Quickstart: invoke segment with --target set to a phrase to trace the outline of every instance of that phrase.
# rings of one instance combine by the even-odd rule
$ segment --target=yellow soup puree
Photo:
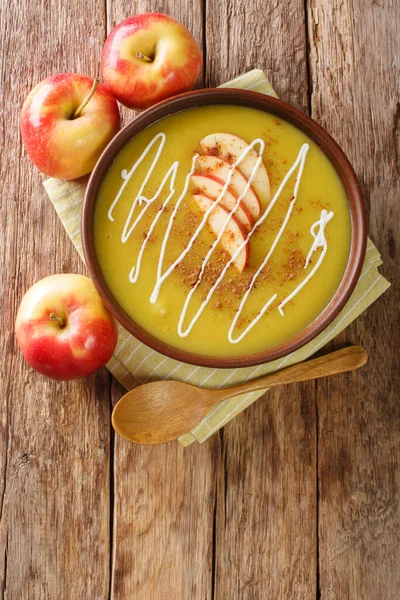
[[[138,134],[119,153],[105,177],[96,204],[94,231],[96,253],[107,284],[120,305],[135,322],[155,337],[177,348],[203,355],[224,356],[247,355],[276,346],[296,335],[315,319],[328,304],[341,281],[348,260],[351,236],[351,222],[346,194],[336,171],[324,153],[303,132],[281,119],[256,109],[226,105],[216,105],[191,109],[161,119]]]

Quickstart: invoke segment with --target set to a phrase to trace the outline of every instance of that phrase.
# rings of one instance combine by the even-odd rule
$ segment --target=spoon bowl
[[[115,406],[112,415],[112,423],[115,430],[123,437],[133,442],[144,444],[156,444],[173,440],[194,427],[200,422],[207,412],[206,405],[204,401],[204,392],[208,391],[191,385],[175,381],[158,381],[142,385],[124,395]]]
[[[133,443],[149,445],[164,443],[175,439],[194,428],[214,406],[227,399],[248,392],[264,390],[281,385],[310,380],[354,370],[364,365],[367,360],[367,353],[361,346],[351,346],[312,360],[301,363],[234,387],[214,390],[200,388],[189,384],[173,381],[159,381],[142,385],[125,394],[117,403],[112,414],[112,424],[117,433]]]

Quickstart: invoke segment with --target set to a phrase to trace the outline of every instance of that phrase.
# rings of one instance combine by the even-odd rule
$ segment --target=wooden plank
[[[113,599],[157,600],[190,598],[203,600],[212,599],[212,537],[215,500],[215,459],[217,455],[218,437],[202,446],[196,445],[185,449],[175,442],[156,448],[137,447],[116,436],[115,441],[114,479],[115,493],[114,520]],[[184,0],[170,1],[161,2],[139,1],[133,3],[128,1],[108,2],[108,22],[110,27],[135,13],[154,11],[165,12],[183,22],[192,32],[200,45],[202,40],[202,12],[200,2],[189,3]],[[124,390],[115,384],[113,396],[115,401],[123,394]],[[132,119],[132,111],[124,110],[125,121]]]
[[[116,435],[115,442],[115,479],[113,583],[113,599],[160,600],[167,598],[196,598],[207,600],[212,598],[212,582],[213,544],[212,533],[215,504],[215,467],[218,439],[214,439],[201,446],[196,444],[185,449],[176,442],[157,447],[133,446]],[[115,400],[122,396],[123,389],[115,389]]]
[[[1,164],[2,197],[0,249],[3,281],[0,331],[2,336],[1,371],[3,396],[1,406],[1,500],[0,549],[1,597],[11,599],[91,599],[108,597],[109,585],[109,375],[104,371],[84,381],[69,383],[55,383],[37,375],[24,362],[14,341],[13,324],[18,304],[25,290],[37,280],[51,273],[82,271],[82,265],[47,199],[41,184],[42,178],[24,152],[19,134],[19,107],[32,86],[51,73],[75,71],[97,76],[100,53],[104,37],[104,2],[94,0],[90,3],[73,0],[60,0],[24,3],[2,0],[1,5],[1,102],[4,119],[1,134],[2,159]]]
[[[340,340],[365,344],[370,356],[368,366],[360,373],[319,383],[318,409],[319,417],[319,512],[320,584],[322,600],[345,598],[394,600],[399,597],[400,581],[400,507],[399,500],[400,426],[398,350],[398,322],[399,290],[397,286],[388,292],[341,336]],[[370,234],[382,253],[384,262],[383,271],[395,284],[400,276],[397,248],[399,237],[399,127],[400,57],[398,43],[400,32],[400,5],[397,1],[367,2],[356,0],[344,3],[339,0],[311,0],[309,4],[310,68],[312,79],[312,115],[327,128],[345,150],[356,169],[370,206]]]
[[[222,465],[219,469],[216,530],[215,598],[223,600],[266,598],[316,598],[316,444],[314,390],[312,384],[298,386],[267,394],[234,421],[227,425],[221,434]]]
[[[224,0],[217,2],[206,2],[206,87],[213,87],[255,68],[263,69],[278,95],[283,100],[307,112],[308,97],[305,22],[304,1],[294,0],[290,2],[266,2],[262,0],[253,0],[249,3],[238,0]]]
[[[219,600],[267,598],[312,598],[316,596],[316,426],[314,396],[315,385],[311,384],[271,391],[232,422],[221,433],[221,459],[218,463],[218,493],[216,523],[215,597]],[[267,3],[260,0],[245,4],[239,0],[226,0],[207,4],[207,84],[216,85],[258,66],[266,72],[279,96],[306,111],[308,101],[304,8],[302,0],[289,3]]]

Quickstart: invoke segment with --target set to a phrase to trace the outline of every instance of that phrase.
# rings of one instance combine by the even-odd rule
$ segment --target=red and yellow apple
[[[120,117],[117,102],[108,88],[87,76],[66,73],[51,76],[34,87],[26,98],[21,111],[20,125],[23,142],[29,156],[39,170],[48,176],[66,180],[78,178],[91,172],[105,147],[120,128]]]
[[[102,56],[102,75],[105,84],[120,102],[129,108],[144,109],[166,98],[192,89],[200,73],[202,60],[200,49],[192,35],[184,25],[167,15],[159,13],[148,13],[132,16],[115,27],[106,40]]]
[[[104,366],[112,356],[117,342],[117,329],[115,321],[103,303],[92,282],[88,277],[76,274],[59,274],[46,277],[35,284],[24,295],[17,314],[15,330],[18,343],[25,359],[36,371],[52,379],[63,380],[75,379],[87,376]]]

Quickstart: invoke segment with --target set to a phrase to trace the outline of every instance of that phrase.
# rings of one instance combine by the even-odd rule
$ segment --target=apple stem
[[[94,79],[92,87],[90,91],[86,97],[84,99],[72,116],[72,120],[73,119],[77,118],[85,107],[89,102],[95,92],[99,82],[97,79]]]
[[[60,327],[64,327],[65,323],[63,319],[52,312],[49,316],[50,318],[50,320],[57,322],[57,323]]]
[[[140,52],[138,52],[137,51],[136,56],[139,60],[141,60],[145,62],[153,62],[153,59],[144,54]]]

